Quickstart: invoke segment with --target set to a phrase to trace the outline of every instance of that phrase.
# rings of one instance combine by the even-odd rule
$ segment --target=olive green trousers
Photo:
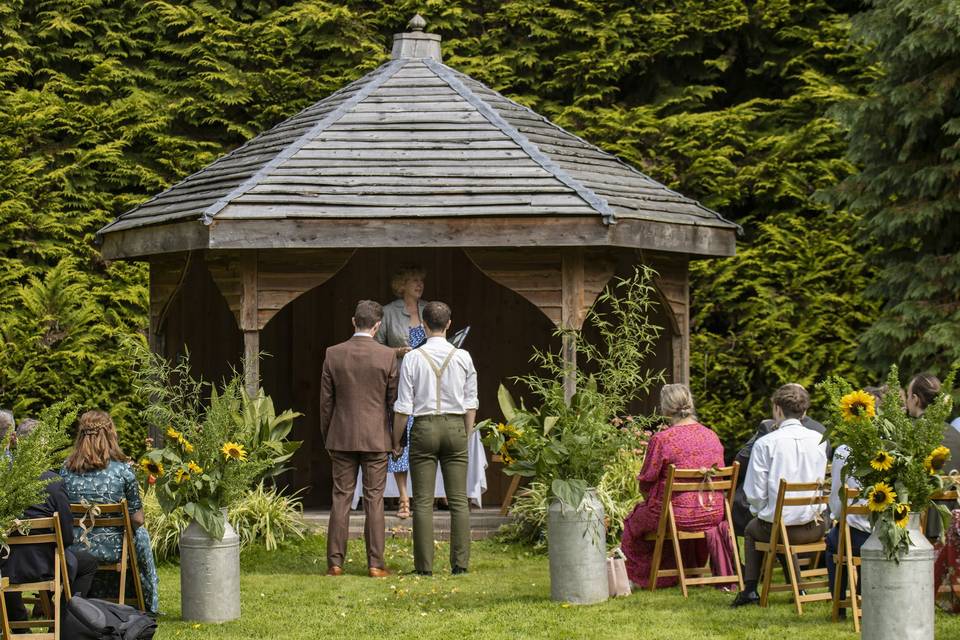
[[[411,430],[409,456],[412,485],[414,560],[415,570],[422,572],[433,572],[434,544],[433,510],[437,467],[439,462],[449,507],[451,525],[450,542],[450,558],[451,568],[468,569],[470,542],[470,515],[466,487],[468,459],[466,434],[462,415],[442,414],[416,417]]]

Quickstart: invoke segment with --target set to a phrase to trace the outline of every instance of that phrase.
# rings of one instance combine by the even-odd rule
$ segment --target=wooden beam
[[[691,258],[735,255],[735,230],[731,228],[619,218],[615,225],[607,225],[597,216],[454,217],[373,219],[315,218],[238,220],[234,219],[217,219],[209,228],[211,249],[376,248],[395,246],[418,247],[604,247],[613,246],[689,254]]]
[[[244,375],[246,392],[251,396],[255,396],[259,387],[259,358],[260,354],[258,312],[259,307],[258,298],[258,260],[257,251],[245,252],[240,259],[240,266],[242,285],[240,316],[240,327],[243,332],[244,340]]]
[[[562,254],[562,312],[561,312],[563,328],[569,330],[579,330],[582,326],[585,314],[584,309],[584,261],[583,250],[579,248],[565,249]],[[568,334],[563,337],[562,354],[565,368],[564,385],[564,392],[565,400],[569,403],[576,390],[577,382],[576,342],[574,336]]]
[[[106,260],[137,258],[159,254],[204,249],[208,246],[208,227],[195,220],[190,221],[130,229],[103,234],[102,239],[101,253]]]

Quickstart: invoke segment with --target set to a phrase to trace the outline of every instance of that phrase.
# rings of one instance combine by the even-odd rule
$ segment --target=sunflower
[[[925,469],[932,475],[938,474],[942,469],[948,458],[950,458],[950,450],[943,446],[938,446],[926,457],[923,464]]]
[[[164,473],[164,468],[162,463],[153,461],[148,458],[143,458],[140,463],[140,466],[143,471],[153,476],[162,477]]]
[[[194,446],[190,442],[186,440],[186,438],[181,437],[179,441],[185,452],[189,454],[194,452]]]
[[[180,484],[190,479],[190,474],[188,470],[180,468],[176,471],[175,480],[178,484]]]
[[[870,489],[867,497],[868,503],[868,508],[872,511],[879,512],[883,511],[895,501],[896,494],[890,486],[883,482],[879,482]]]
[[[187,466],[190,472],[198,475],[203,473],[203,469],[193,461],[190,461]]]
[[[226,442],[223,446],[221,450],[226,460],[233,459],[243,461],[247,460],[247,453],[241,444],[232,442]]]
[[[881,450],[876,453],[876,455],[870,460],[870,466],[877,471],[887,471],[893,467],[894,459],[888,452]]]
[[[182,437],[182,433],[175,430],[172,426],[168,426],[166,433],[166,436],[172,440],[180,441]]]
[[[910,509],[908,504],[904,503],[898,503],[894,508],[893,514],[894,522],[899,528],[906,528],[909,521]]]
[[[874,396],[861,390],[857,390],[842,397],[840,403],[840,407],[842,415],[845,421],[852,422],[865,418],[872,418],[876,415],[875,400]]]

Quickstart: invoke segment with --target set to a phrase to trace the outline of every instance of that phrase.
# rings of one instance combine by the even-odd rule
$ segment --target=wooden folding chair
[[[121,502],[94,505],[84,504],[71,504],[75,526],[91,532],[101,528],[119,528],[123,531],[120,556],[117,561],[98,564],[98,570],[115,572],[119,574],[119,587],[117,599],[108,599],[126,605],[127,595],[127,573],[128,567],[132,578],[136,600],[136,606],[142,611],[146,611],[134,540],[134,533],[127,502],[124,498]]]
[[[677,576],[684,597],[688,596],[688,586],[696,585],[737,583],[741,591],[743,587],[738,547],[734,533],[731,509],[737,483],[739,463],[735,462],[732,466],[709,471],[706,475],[702,469],[679,469],[671,464],[668,468],[663,499],[663,506],[656,531],[646,535],[645,540],[654,541],[654,550],[648,584],[649,591],[655,590],[658,578]],[[676,494],[695,492],[712,494],[713,491],[722,491],[726,494],[723,500],[724,514],[727,523],[729,539],[734,556],[735,575],[713,576],[708,562],[704,567],[684,568],[681,554],[681,540],[705,539],[705,532],[688,532],[677,529],[672,499]],[[668,538],[671,543],[676,563],[676,569],[660,569],[664,545]]]
[[[802,483],[789,483],[781,478],[778,493],[770,541],[767,543],[757,542],[755,546],[757,550],[765,553],[760,605],[767,607],[769,592],[792,591],[797,614],[802,616],[802,603],[806,602],[830,600],[832,597],[826,568],[817,568],[819,556],[825,552],[826,548],[824,539],[814,543],[802,544],[790,544],[787,527],[782,518],[783,507],[827,505],[829,501],[829,488],[824,492],[824,482]],[[774,558],[779,554],[785,557],[790,584],[772,584]],[[814,558],[804,567],[800,567],[795,560],[797,554],[814,554]],[[814,496],[788,497],[787,493],[806,493],[815,492]],[[827,592],[809,593],[812,589],[828,588]]]
[[[506,517],[508,513],[516,492],[518,490],[521,479],[521,475],[514,475],[503,499],[500,511],[501,516]],[[491,460],[493,462],[504,463],[503,457],[499,454],[493,454]]]
[[[16,552],[15,547],[26,545],[54,545],[54,554],[53,579],[27,583],[12,583],[8,581],[3,587],[3,592],[36,593],[44,617],[25,621],[10,621],[4,598],[0,597],[0,626],[3,630],[5,638],[12,640],[14,631],[25,630],[29,632],[15,637],[19,639],[30,640],[59,640],[61,623],[61,594],[69,600],[71,596],[64,545],[58,514],[49,517],[23,520],[17,528],[28,532],[22,535],[9,535],[6,544],[14,548],[12,552]],[[33,629],[38,627],[47,629],[47,633],[29,633]]]
[[[852,515],[865,516],[870,516],[869,508],[863,504],[856,504],[860,491],[854,488],[847,487],[843,489],[841,512],[838,523],[839,537],[837,552],[834,556],[835,574],[833,593],[832,620],[837,623],[840,619],[839,613],[841,609],[849,608],[852,612],[852,616],[856,633],[860,633],[860,620],[862,615],[861,598],[857,591],[861,561],[860,556],[854,556],[850,551],[852,547],[852,539],[847,518]],[[841,593],[844,585],[843,575],[846,570],[847,596],[842,598]]]

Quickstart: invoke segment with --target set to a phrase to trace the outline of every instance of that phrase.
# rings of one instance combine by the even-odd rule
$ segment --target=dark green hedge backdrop
[[[960,19],[950,1],[680,0],[346,1],[278,1],[9,0],[0,5],[0,257],[0,403],[24,414],[64,397],[114,410],[129,449],[137,450],[145,432],[131,403],[127,364],[117,343],[125,336],[142,334],[146,321],[146,270],[138,264],[103,263],[93,242],[95,231],[110,219],[252,136],[386,61],[391,37],[418,10],[443,37],[445,61],[639,167],[661,181],[745,226],[737,257],[695,264],[692,377],[703,420],[735,447],[767,412],[766,397],[785,380],[810,385],[830,373],[854,376],[867,385],[890,362],[941,372],[960,352],[958,185]]]

